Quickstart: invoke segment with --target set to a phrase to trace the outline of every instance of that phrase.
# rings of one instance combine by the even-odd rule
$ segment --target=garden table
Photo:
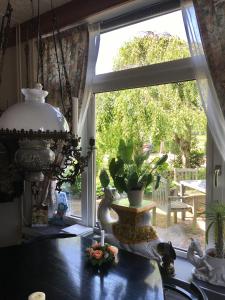
[[[182,198],[187,200],[188,198],[192,200],[193,214],[194,215],[193,222],[195,225],[197,222],[197,211],[199,204],[199,199],[205,198],[206,190],[206,180],[204,179],[201,180],[182,180],[178,183],[180,183],[180,195],[185,198]],[[197,194],[191,193],[189,195],[185,196],[185,189],[186,187],[190,188],[199,192],[201,192]]]

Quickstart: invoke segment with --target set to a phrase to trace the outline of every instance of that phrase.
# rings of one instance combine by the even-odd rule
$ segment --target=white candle
[[[46,298],[45,293],[41,292],[34,292],[36,293],[31,293],[33,294],[29,295],[28,300],[46,300]]]
[[[100,242],[101,246],[104,246],[104,242],[105,234],[104,230],[101,230],[101,241]]]
[[[78,134],[78,98],[76,97],[72,97],[72,131],[75,136],[79,135]]]

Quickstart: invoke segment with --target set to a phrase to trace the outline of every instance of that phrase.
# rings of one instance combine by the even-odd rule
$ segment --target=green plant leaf
[[[146,173],[142,175],[139,180],[139,183],[141,183],[143,187],[147,187],[148,185],[152,183],[153,179],[153,175],[150,173],[148,174]]]
[[[168,155],[166,154],[164,155],[156,162],[155,167],[162,165],[165,161],[166,163],[167,158],[168,160]]]
[[[157,190],[159,186],[161,177],[158,173],[155,184],[155,190]]]
[[[109,185],[110,181],[110,179],[106,170],[104,169],[102,170],[101,170],[99,178],[101,183],[102,187],[105,188]]]
[[[112,176],[113,180],[116,174],[116,162],[115,158],[112,158],[109,164],[109,169],[110,175]]]
[[[110,162],[109,167],[110,174],[114,180],[115,176],[123,175],[124,171],[124,161],[121,159],[117,159],[117,161],[114,157]]]
[[[134,159],[134,161],[138,169],[140,169],[146,159],[147,159],[145,154],[139,153],[140,154],[135,154]]]
[[[206,242],[208,245],[208,239],[209,231],[212,226],[214,223],[214,221],[212,221],[208,226],[206,232],[205,237],[206,235]]]
[[[116,170],[117,174],[122,175],[124,174],[124,161],[122,159],[118,159],[116,162]]]
[[[115,188],[117,189],[119,193],[121,193],[125,191],[126,192],[128,191],[126,183],[124,177],[120,176],[115,176],[114,181]]]
[[[132,161],[133,151],[133,142],[131,140],[127,142],[127,145],[123,139],[121,139],[119,144],[118,151],[118,157],[122,159],[125,163],[130,163]]]
[[[131,173],[128,177],[128,181],[127,186],[128,190],[130,190],[137,189],[138,181],[138,174],[135,172]]]

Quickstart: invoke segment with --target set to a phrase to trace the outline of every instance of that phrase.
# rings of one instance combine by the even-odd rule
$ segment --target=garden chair
[[[160,183],[158,189],[153,189],[152,198],[152,200],[156,203],[156,207],[160,209],[166,213],[166,221],[167,227],[169,227],[171,222],[171,213],[175,214],[174,215],[174,223],[177,223],[177,213],[180,212],[182,213],[182,220],[185,220],[186,214],[186,212],[192,212],[192,210],[191,206],[186,203],[182,202],[182,197],[178,196],[180,195],[175,196],[171,196],[170,193],[169,184],[167,180],[167,179],[161,177]]]
[[[174,168],[174,182],[178,185],[181,180],[197,180],[198,178],[198,169],[196,168]]]
[[[198,169],[196,168],[174,168],[174,181],[175,185],[179,188],[178,189],[182,188],[180,186],[180,181],[185,180],[197,180],[198,178]],[[184,194],[181,193],[181,190],[178,192],[180,196],[184,196],[184,195],[188,196],[192,193],[187,193],[187,192]],[[187,190],[187,188],[185,189]]]

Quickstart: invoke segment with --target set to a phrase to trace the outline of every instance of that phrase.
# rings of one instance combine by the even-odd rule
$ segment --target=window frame
[[[92,84],[93,97],[90,103],[86,123],[84,127],[86,131],[82,135],[82,140],[89,140],[90,136],[95,138],[95,94],[100,93],[133,88],[138,88],[178,82],[182,82],[192,80],[196,80],[195,72],[192,63],[191,57],[187,58],[181,59],[139,67],[118,71],[95,75]],[[94,149],[92,157],[89,161],[88,167],[82,176],[82,217],[67,216],[66,221],[69,223],[79,223],[88,226],[94,227],[96,223],[96,164],[95,160],[96,154]],[[165,14],[180,10],[179,1],[167,1],[174,4],[169,8],[168,5],[165,10],[161,9],[154,13],[147,15],[142,15],[138,12],[133,11],[132,18],[126,16],[119,18],[102,21],[100,34],[112,31],[119,28],[123,27]],[[212,196],[213,187],[211,185],[211,179],[209,178],[211,167],[208,168],[208,162],[207,164],[207,174],[206,178],[207,182],[206,205],[208,205],[212,199],[209,195]],[[212,146],[212,139],[208,140],[210,137],[208,133],[207,140],[207,155],[213,156]],[[185,257],[186,255],[186,250],[177,250],[178,255]],[[86,154],[88,148],[88,144],[82,144],[82,148]],[[134,12],[138,19],[133,18]],[[162,7],[162,3],[157,5]],[[143,11],[146,10],[144,6]]]
[[[149,86],[153,86],[178,82],[183,82],[192,80],[196,80],[195,71],[192,63],[192,59],[191,57],[185,58],[151,65],[127,69],[119,71],[112,72],[95,75],[92,86],[94,94],[106,92],[117,91],[125,89],[138,88]],[[176,249],[177,254],[182,257],[186,257],[186,250],[180,249]],[[207,156],[212,154],[208,149],[208,135],[207,138]],[[174,11],[174,10],[161,12],[161,15],[169,13]],[[207,193],[211,194],[212,188],[207,187]],[[209,198],[206,193],[206,205],[210,202]],[[208,182],[208,171],[207,173],[206,179]],[[129,25],[131,24],[125,24],[124,27]],[[104,31],[100,33],[106,33],[105,29]],[[94,178],[97,174],[93,174]],[[175,9],[180,10],[180,7]],[[111,29],[106,32],[116,29]],[[139,19],[136,23],[141,21]]]

